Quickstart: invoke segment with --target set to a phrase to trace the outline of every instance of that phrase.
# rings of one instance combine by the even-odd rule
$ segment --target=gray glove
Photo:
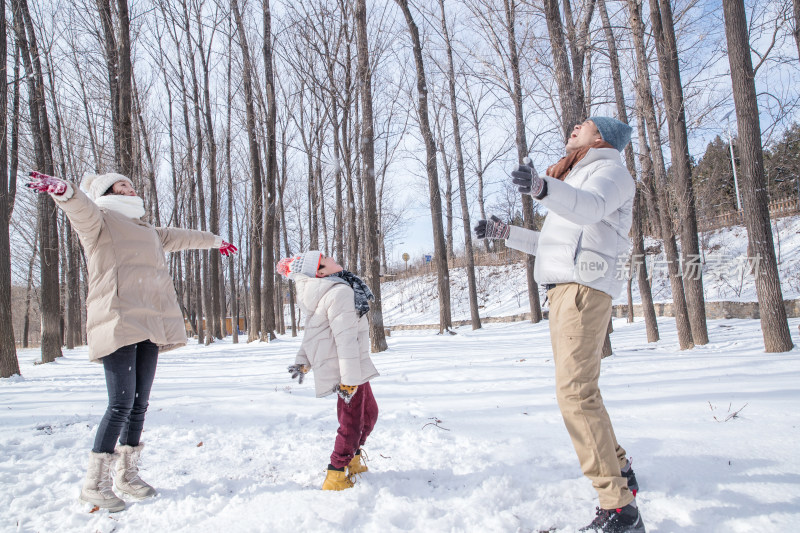
[[[522,164],[516,170],[511,173],[513,183],[518,186],[519,192],[530,195],[539,199],[543,198],[546,194],[545,185],[545,181],[540,177],[535,169],[532,165],[530,157],[525,157]]]
[[[499,219],[498,217],[491,215],[489,220],[479,220],[477,224],[474,228],[477,240],[494,239],[504,239],[508,238],[510,231],[510,226]]]
[[[304,380],[306,374],[309,370],[308,366],[299,364],[295,364],[287,367],[288,371],[291,375],[292,379],[298,379],[298,384],[302,384]]]

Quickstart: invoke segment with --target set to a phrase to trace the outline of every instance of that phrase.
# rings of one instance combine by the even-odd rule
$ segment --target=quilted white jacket
[[[379,375],[370,358],[369,326],[367,316],[359,317],[355,309],[353,289],[342,279],[337,277],[313,278],[300,274],[294,274],[292,278],[296,284],[298,303],[306,318],[303,341],[296,357],[296,364],[309,365],[313,371],[317,398],[333,393],[337,384],[360,385]]]
[[[632,209],[636,186],[634,180],[622,162],[620,153],[612,148],[591,149],[583,159],[579,161],[563,181],[546,176],[548,194],[539,202],[549,210],[540,233],[513,225],[505,245],[536,256],[534,276],[538,284],[551,284],[575,282],[603,291],[613,298],[619,295],[624,282],[621,272],[627,259],[630,247],[629,233],[632,221]]]

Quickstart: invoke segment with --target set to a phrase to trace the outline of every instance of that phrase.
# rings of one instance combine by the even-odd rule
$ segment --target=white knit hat
[[[115,183],[122,180],[127,181],[133,188],[133,183],[128,177],[115,173],[110,173],[98,175],[86,172],[81,183],[81,188],[86,192],[90,199],[95,200],[101,197]]]
[[[290,278],[295,274],[302,274],[309,277],[315,278],[319,268],[323,254],[319,251],[309,251],[295,257],[281,259],[277,265],[277,271],[281,274]]]

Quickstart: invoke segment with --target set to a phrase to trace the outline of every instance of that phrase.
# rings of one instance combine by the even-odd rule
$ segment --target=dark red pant
[[[370,382],[359,385],[356,393],[348,404],[338,397],[337,410],[339,425],[330,464],[337,468],[341,468],[347,466],[354,456],[356,451],[363,445],[371,432],[377,420],[378,414],[378,407],[372,392]]]

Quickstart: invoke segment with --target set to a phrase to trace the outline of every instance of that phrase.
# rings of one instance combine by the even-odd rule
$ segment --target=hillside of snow
[[[747,258],[747,232],[741,225],[701,234],[702,273],[706,301],[757,301],[753,276],[750,272],[750,265],[757,265],[757,260]],[[383,283],[382,292],[384,322],[388,325],[411,324],[438,324],[439,312],[435,272]],[[482,317],[493,317],[515,315],[529,312],[525,265],[520,262],[497,266],[482,266],[476,268],[476,276],[480,313]],[[784,300],[800,298],[800,216],[794,216],[773,220],[773,235]],[[661,249],[660,253],[646,256],[654,302],[668,302],[672,299],[665,256],[658,240],[646,239],[645,247]],[[470,315],[466,272],[464,268],[454,268],[449,271],[453,320],[470,320]],[[640,303],[638,285],[634,279],[633,286],[633,303]],[[613,303],[627,304],[627,295],[624,291]],[[544,302],[544,292],[541,288],[540,300]]]

